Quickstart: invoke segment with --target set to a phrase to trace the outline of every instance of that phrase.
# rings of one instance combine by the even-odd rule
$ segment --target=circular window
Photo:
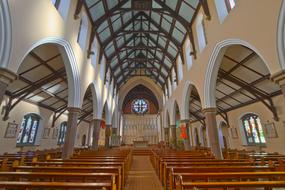
[[[148,110],[148,104],[146,100],[142,99],[137,99],[133,101],[132,104],[132,111],[135,113],[139,114],[143,114],[147,112]]]

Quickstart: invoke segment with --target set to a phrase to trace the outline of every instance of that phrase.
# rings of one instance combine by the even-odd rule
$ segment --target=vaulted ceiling
[[[91,49],[92,38],[96,36],[100,44],[100,53],[106,57],[108,66],[113,76],[118,87],[125,83],[130,78],[134,76],[148,76],[163,88],[174,66],[176,72],[175,64],[177,56],[182,53],[181,47],[188,34],[192,40],[191,25],[201,5],[209,18],[209,13],[206,0],[85,0],[83,1],[78,1],[77,10],[80,10],[80,6],[84,6],[93,25],[89,48]]]

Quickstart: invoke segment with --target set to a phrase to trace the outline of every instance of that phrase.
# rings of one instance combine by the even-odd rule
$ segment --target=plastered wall
[[[230,128],[236,128],[238,133],[238,138],[235,138],[232,136],[231,129],[227,129],[228,133],[229,147],[235,149],[259,150],[258,147],[247,146],[241,121],[241,117],[245,114],[249,113],[253,113],[259,116],[263,125],[264,130],[264,124],[270,123],[274,123],[278,136],[277,138],[266,138],[266,147],[261,149],[267,152],[277,152],[285,154],[284,143],[285,145],[285,99],[282,94],[281,96],[273,97],[273,101],[278,113],[279,117],[279,121],[274,121],[272,113],[261,103],[256,103],[228,112],[229,122]],[[197,122],[191,124],[192,134],[194,134],[195,128],[198,128],[200,142],[202,146],[204,145],[202,141],[203,137],[201,133],[200,134],[201,128],[201,123]],[[217,126],[220,127],[220,123],[224,120],[217,114]],[[222,144],[222,139],[220,139],[220,143]]]
[[[67,114],[64,114],[58,118],[58,119],[55,123],[55,127],[51,129],[52,123],[53,112],[44,108],[39,107],[36,105],[26,102],[22,101],[10,112],[9,119],[6,121],[0,120],[0,154],[3,154],[5,152],[16,152],[21,150],[20,148],[16,147],[16,140],[18,136],[19,130],[19,126],[15,138],[4,138],[7,127],[9,122],[14,122],[20,125],[24,116],[29,113],[34,113],[40,115],[41,117],[38,133],[39,140],[38,145],[34,146],[25,146],[22,150],[40,150],[60,147],[57,144],[58,136],[53,138],[53,132],[54,128],[59,129],[60,123],[66,121],[67,121]],[[88,128],[89,124],[85,122],[81,122],[78,126],[77,131],[77,135],[75,141],[75,146],[80,148],[81,144],[83,135],[88,133]],[[48,137],[44,139],[42,137],[44,128],[50,128],[50,132]],[[1,106],[0,110],[3,110],[3,105],[5,105],[6,98]],[[3,117],[3,115],[0,116]]]

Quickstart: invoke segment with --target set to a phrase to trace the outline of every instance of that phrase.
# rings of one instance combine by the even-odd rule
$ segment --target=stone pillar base
[[[110,141],[111,129],[111,125],[106,125],[105,136],[105,148],[108,149],[110,148]]]
[[[218,130],[216,120],[216,108],[207,108],[203,110],[203,112],[205,117],[206,125],[208,129],[209,136],[209,140],[212,152],[217,159],[223,159],[222,153],[220,145],[219,140]]]
[[[171,135],[171,140],[170,145],[171,143],[172,148],[177,149],[177,140],[176,129],[176,125],[170,125]]]
[[[65,141],[63,147],[62,153],[62,157],[63,159],[67,159],[71,157],[73,154],[74,146],[76,138],[77,124],[78,117],[81,110],[78,108],[73,108],[71,107],[67,109],[69,113],[68,114],[67,128]]]
[[[92,120],[93,124],[93,137],[92,148],[91,146],[92,150],[98,150],[99,147],[98,146],[99,141],[100,129],[101,120],[99,119],[94,119]]]

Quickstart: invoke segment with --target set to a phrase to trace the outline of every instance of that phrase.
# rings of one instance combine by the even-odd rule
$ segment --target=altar
[[[142,140],[134,140],[133,143],[134,148],[144,148],[148,147],[148,141]]]

